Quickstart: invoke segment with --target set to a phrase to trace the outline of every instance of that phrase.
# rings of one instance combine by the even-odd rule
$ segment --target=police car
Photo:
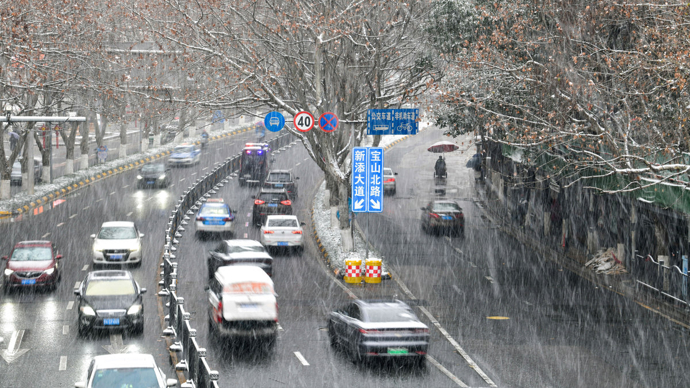
[[[221,199],[208,199],[200,208],[197,214],[195,223],[197,236],[204,233],[233,233],[235,216],[231,208]]]

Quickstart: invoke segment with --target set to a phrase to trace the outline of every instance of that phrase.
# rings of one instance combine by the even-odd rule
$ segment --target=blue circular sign
[[[273,111],[268,113],[265,117],[264,121],[264,125],[269,131],[276,132],[280,131],[284,127],[285,123],[285,119],[281,112]]]
[[[321,115],[319,120],[319,124],[322,130],[326,132],[330,132],[334,131],[337,127],[339,123],[338,117],[334,113],[330,112],[326,112]]]

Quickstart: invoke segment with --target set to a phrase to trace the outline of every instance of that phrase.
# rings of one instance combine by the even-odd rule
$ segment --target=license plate
[[[284,187],[284,185],[282,184],[275,184],[275,187]]]
[[[404,348],[388,348],[388,354],[408,354],[408,349]]]
[[[288,242],[278,242],[277,245],[280,246],[288,246]]]
[[[442,219],[445,220],[451,220],[454,218],[450,216],[442,216]]]
[[[223,225],[226,223],[223,221],[219,221],[209,220],[207,221],[203,221],[204,225]]]
[[[156,182],[154,181],[147,181],[147,184],[153,184]]]
[[[123,259],[123,255],[121,254],[113,254],[109,255],[110,259]]]
[[[257,309],[258,307],[258,305],[254,303],[240,303],[239,306],[240,308],[245,309]]]
[[[278,205],[276,204],[270,203],[269,202],[268,207],[278,207]]]
[[[115,326],[120,324],[120,319],[118,318],[106,318],[103,320],[103,324],[106,326]]]
[[[22,285],[32,285],[36,284],[36,279],[22,279],[21,282]]]

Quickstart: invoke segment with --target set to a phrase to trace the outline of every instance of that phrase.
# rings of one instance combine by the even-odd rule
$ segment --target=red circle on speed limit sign
[[[314,124],[314,118],[312,114],[306,111],[301,111],[294,117],[293,122],[294,126],[298,131],[303,132],[308,132],[313,128]]]

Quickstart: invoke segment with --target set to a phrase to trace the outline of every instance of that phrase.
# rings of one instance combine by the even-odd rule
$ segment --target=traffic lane
[[[575,375],[586,384],[627,383],[625,372],[638,363],[629,357],[615,357],[627,348],[645,344],[635,332],[647,332],[649,325],[622,321],[615,316],[637,316],[650,314],[609,293],[592,293],[587,284],[576,287],[579,279],[569,276],[497,231],[495,227],[472,214],[482,214],[466,200],[467,235],[465,239],[452,239],[455,246],[441,249],[440,253],[426,254],[413,266],[414,257],[398,259],[405,267],[398,269],[404,281],[425,274],[434,278],[434,287],[424,289],[423,284],[411,282],[413,291],[430,298],[436,294],[447,299],[443,304],[437,301],[433,311],[448,328],[457,321],[457,335],[481,367],[500,375],[496,380],[508,384],[562,385]],[[392,256],[404,256],[405,250],[395,251],[397,243],[419,234],[425,241],[418,243],[431,248],[448,245],[444,237],[425,236],[413,227],[397,227],[401,225],[408,225],[418,207],[413,202],[398,209],[399,218],[382,216],[371,230],[382,231],[381,237],[373,240],[388,242],[381,247]],[[414,166],[400,167],[403,155],[398,155],[398,179],[415,176]],[[628,338],[612,348],[602,351],[602,343],[610,348],[622,331]],[[418,165],[422,154],[408,151],[404,152],[406,158],[412,157]],[[388,161],[395,163],[396,147],[386,155]],[[678,352],[685,339],[673,343],[672,350]],[[441,270],[431,271],[423,269],[427,265],[437,265]],[[660,340],[667,342],[670,335],[663,329]],[[425,187],[411,187],[413,192],[424,192]],[[564,309],[572,320],[563,322]],[[580,376],[582,370],[598,372]],[[486,319],[503,316],[508,320]],[[382,225],[387,222],[392,226],[388,230]],[[469,196],[459,192],[460,200]],[[642,323],[650,317],[638,318]]]
[[[56,236],[71,243],[58,245],[65,256],[63,263],[63,278],[55,293],[15,292],[3,297],[3,306],[24,306],[28,304],[40,305],[47,299],[64,305],[69,312],[61,324],[62,330],[66,330],[72,335],[65,337],[72,341],[66,348],[79,354],[82,343],[95,344],[101,353],[105,353],[108,345],[112,351],[112,340],[108,334],[76,338],[76,308],[73,289],[91,268],[91,241],[88,234],[97,233],[102,221],[116,219],[130,219],[140,221],[139,228],[146,234],[144,246],[144,264],[139,268],[129,268],[141,286],[151,290],[144,298],[145,317],[146,321],[144,336],[132,337],[124,333],[123,341],[115,341],[120,350],[125,346],[130,350],[136,349],[154,354],[164,354],[160,337],[160,319],[157,313],[156,292],[157,263],[163,241],[164,229],[172,202],[182,189],[177,189],[173,196],[168,190],[133,190],[131,183],[136,180],[136,170],[131,170],[91,185],[68,197],[55,208],[36,217],[27,217],[19,222],[0,225],[17,241],[27,238],[27,234],[35,238],[46,230],[45,238]],[[22,308],[20,318],[8,314],[0,318],[3,326],[11,326],[3,337],[10,338],[14,332],[33,322],[35,326],[43,326],[42,315],[34,315]],[[180,176],[195,174],[214,165],[215,161],[209,158],[195,168],[179,170]],[[35,335],[29,336],[38,343],[27,345],[40,350],[53,340],[49,331],[45,336]],[[81,365],[68,351],[63,351],[59,362],[68,361],[68,365]],[[20,379],[27,372],[22,370],[21,364],[14,364],[15,375]],[[226,153],[236,151],[225,142],[216,146]],[[166,357],[162,357],[163,365],[170,365]],[[11,243],[3,239],[3,243],[11,248]],[[86,371],[84,366],[78,374]],[[18,358],[13,363],[22,361]]]
[[[278,298],[280,325],[278,343],[273,351],[245,347],[233,348],[224,347],[229,341],[210,341],[206,324],[208,304],[202,285],[207,283],[205,263],[207,252],[218,243],[218,239],[198,240],[190,235],[191,228],[183,235],[178,251],[179,265],[180,295],[185,297],[185,306],[195,306],[192,312],[192,320],[201,344],[208,348],[207,358],[213,368],[219,370],[222,381],[230,376],[235,381],[270,387],[283,385],[298,386],[337,386],[339,381],[350,381],[354,376],[365,385],[382,386],[417,386],[424,384],[441,387],[454,385],[449,379],[434,368],[415,369],[393,364],[383,365],[375,362],[369,365],[355,365],[341,352],[330,348],[326,329],[327,315],[350,298],[326,274],[319,252],[311,242],[302,255],[274,254],[274,281]],[[299,149],[278,156],[276,165],[293,166],[295,174],[300,177],[301,199],[296,200],[294,209],[299,219],[307,222],[306,230],[311,230],[309,199],[313,197],[320,179],[318,170],[299,145]],[[236,238],[259,239],[259,230],[250,224],[252,200],[247,199],[258,191],[256,187],[239,187],[235,181],[230,181],[217,194],[237,209]]]

